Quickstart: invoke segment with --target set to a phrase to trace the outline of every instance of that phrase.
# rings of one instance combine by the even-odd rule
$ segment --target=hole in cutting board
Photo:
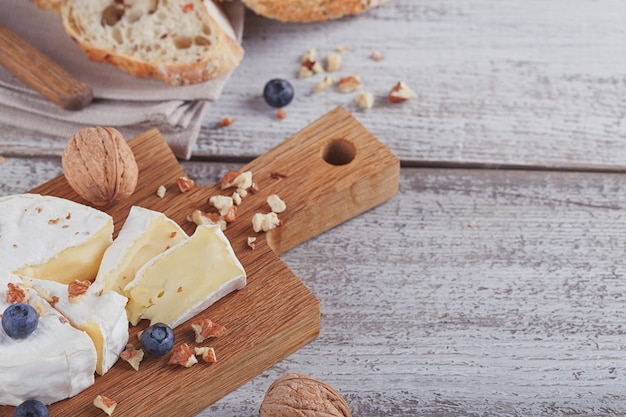
[[[356,155],[356,148],[353,143],[345,139],[335,139],[328,142],[323,150],[322,157],[324,161],[332,165],[338,166],[345,165],[353,161]]]

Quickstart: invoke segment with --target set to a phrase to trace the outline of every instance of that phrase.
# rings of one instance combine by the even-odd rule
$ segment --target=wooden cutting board
[[[218,362],[213,364],[200,363],[189,368],[166,364],[168,358],[145,358],[138,372],[121,359],[105,376],[97,376],[94,385],[73,398],[49,406],[51,416],[103,416],[103,412],[91,404],[98,393],[113,398],[118,404],[113,416],[193,416],[315,338],[320,332],[320,305],[318,300],[279,258],[281,253],[391,198],[399,191],[399,161],[390,151],[343,108],[336,108],[277,146],[240,169],[251,171],[259,192],[245,198],[239,207],[237,220],[225,232],[247,273],[247,286],[223,298],[198,316],[212,319],[230,329],[226,335],[203,343],[215,348]],[[132,204],[163,212],[192,234],[196,226],[185,219],[195,208],[210,212],[208,198],[216,194],[230,195],[233,191],[221,191],[219,186],[197,187],[186,193],[179,191],[175,180],[185,173],[157,130],[150,130],[130,140],[139,168],[139,180],[136,192],[128,199],[106,210],[115,219],[115,234],[120,230]],[[265,234],[253,233],[251,222],[253,213],[270,211],[265,201],[270,194],[277,194],[287,203],[287,210],[279,215],[284,225]],[[62,197],[86,204],[70,187],[62,175],[36,188],[31,192]],[[194,333],[187,323],[175,328],[176,344],[187,343],[195,347]],[[130,329],[130,342],[139,347],[137,332],[148,325],[143,322]],[[252,250],[247,244],[248,236],[258,236],[256,248]],[[155,193],[160,184],[167,187],[167,194],[161,199]],[[0,407],[0,415],[11,415],[13,407]]]

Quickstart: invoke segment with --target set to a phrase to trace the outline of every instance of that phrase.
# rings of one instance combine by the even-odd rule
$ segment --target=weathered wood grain
[[[626,134],[622,121],[625,108],[626,85],[623,81],[623,70],[626,66],[622,4],[618,0],[542,1],[443,0],[436,4],[411,0],[394,0],[363,15],[332,22],[305,25],[285,24],[247,14],[244,42],[247,57],[234,73],[221,98],[207,116],[194,155],[204,157],[252,157],[263,153],[337,105],[345,106],[405,163],[438,163],[570,167],[600,166],[618,170],[625,169],[626,151],[622,143]],[[310,90],[320,77],[301,79],[296,78],[300,55],[309,48],[317,48],[320,58],[333,51],[339,44],[345,45],[344,66],[336,75],[359,74],[366,89],[376,94],[376,107],[367,111],[358,110],[353,102],[354,94],[342,94],[332,89],[313,95]],[[60,154],[65,140],[2,126],[0,154],[18,152]],[[263,84],[272,77],[286,77],[293,82],[297,93],[294,102],[287,107],[287,119],[277,122],[272,110],[263,102],[261,95]],[[385,103],[384,96],[398,79],[402,79],[420,94],[421,99],[395,106]],[[382,62],[374,62],[368,57],[373,50],[381,50],[387,55]],[[235,123],[225,128],[216,127],[223,116],[235,117]]]
[[[626,413],[624,327],[626,319],[626,265],[623,261],[626,199],[626,176],[615,174],[473,170],[405,169],[401,171],[400,193],[390,201],[284,253],[281,258],[321,301],[322,320],[319,337],[204,411],[199,416],[256,416],[265,391],[273,380],[287,372],[303,372],[332,385],[346,397],[354,414],[368,417],[391,416],[619,416]],[[188,174],[209,184],[237,165],[190,162],[182,164]],[[57,173],[57,161],[25,160],[15,163],[10,159],[6,163],[22,172]],[[2,193],[22,192],[28,188],[4,187]]]

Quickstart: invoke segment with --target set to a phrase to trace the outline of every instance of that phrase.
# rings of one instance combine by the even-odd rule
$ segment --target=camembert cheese
[[[128,322],[125,309],[127,298],[113,291],[95,291],[93,287],[89,287],[85,293],[72,300],[69,294],[68,285],[46,280],[41,280],[24,278],[25,285],[34,288],[39,294],[56,308],[74,327],[85,332],[93,341],[97,354],[96,372],[101,375],[105,374],[115,363],[128,342]]]
[[[87,334],[75,328],[48,303],[34,291],[22,285],[20,279],[14,276],[4,276],[4,282],[0,287],[0,311],[4,311],[9,305],[6,294],[9,282],[20,286],[27,294],[28,301],[39,313],[39,322],[35,331],[25,339],[11,339],[0,325],[0,404],[16,406],[28,399],[35,399],[49,404],[75,395],[93,384],[97,357],[95,347]]]
[[[124,290],[129,296],[127,310],[130,322],[135,325],[142,319],[149,319],[152,323],[161,322],[175,327],[199,313],[221,298],[233,291],[244,287],[246,283],[246,275],[243,267],[235,255],[230,243],[218,225],[199,225],[192,236],[152,259],[138,270],[133,281],[128,284]]]
[[[77,280],[93,280],[97,273],[100,262],[105,251],[112,242],[113,222],[111,216],[98,210],[61,198],[31,194],[21,194],[0,198],[0,272],[9,272],[15,274],[67,283]]]
[[[181,227],[162,213],[150,210],[137,206],[132,206],[125,222],[112,245],[105,252],[93,286],[98,289],[112,290],[126,296],[124,289],[134,278],[136,273],[146,262],[180,242],[188,237]]]

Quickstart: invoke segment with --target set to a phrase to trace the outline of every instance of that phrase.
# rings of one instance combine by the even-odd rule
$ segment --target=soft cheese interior
[[[230,292],[244,287],[246,283],[246,275],[229,242],[218,225],[202,225],[197,227],[193,235],[149,261],[137,271],[135,279],[126,286],[125,291],[130,296],[127,309],[131,323],[136,324],[142,319],[148,319],[153,323],[160,322],[175,327],[196,315]]]
[[[106,290],[113,290],[121,294],[126,295],[124,288],[133,280],[138,269],[151,259],[173,246],[184,240],[188,237],[179,225],[161,213],[133,205],[124,224],[114,242],[107,249],[104,255],[94,283],[94,287]]]
[[[28,298],[28,302],[40,313],[38,328],[28,338],[18,340],[10,338],[0,325],[0,403],[17,406],[25,400],[35,398],[47,404],[61,400],[75,395],[93,384],[97,357],[95,348],[89,336],[84,332],[75,328],[48,303],[35,292],[23,286]],[[9,306],[6,295],[7,289],[6,283],[11,282],[21,286],[21,281],[18,277],[4,275],[4,284],[0,289],[0,311],[4,311]]]

